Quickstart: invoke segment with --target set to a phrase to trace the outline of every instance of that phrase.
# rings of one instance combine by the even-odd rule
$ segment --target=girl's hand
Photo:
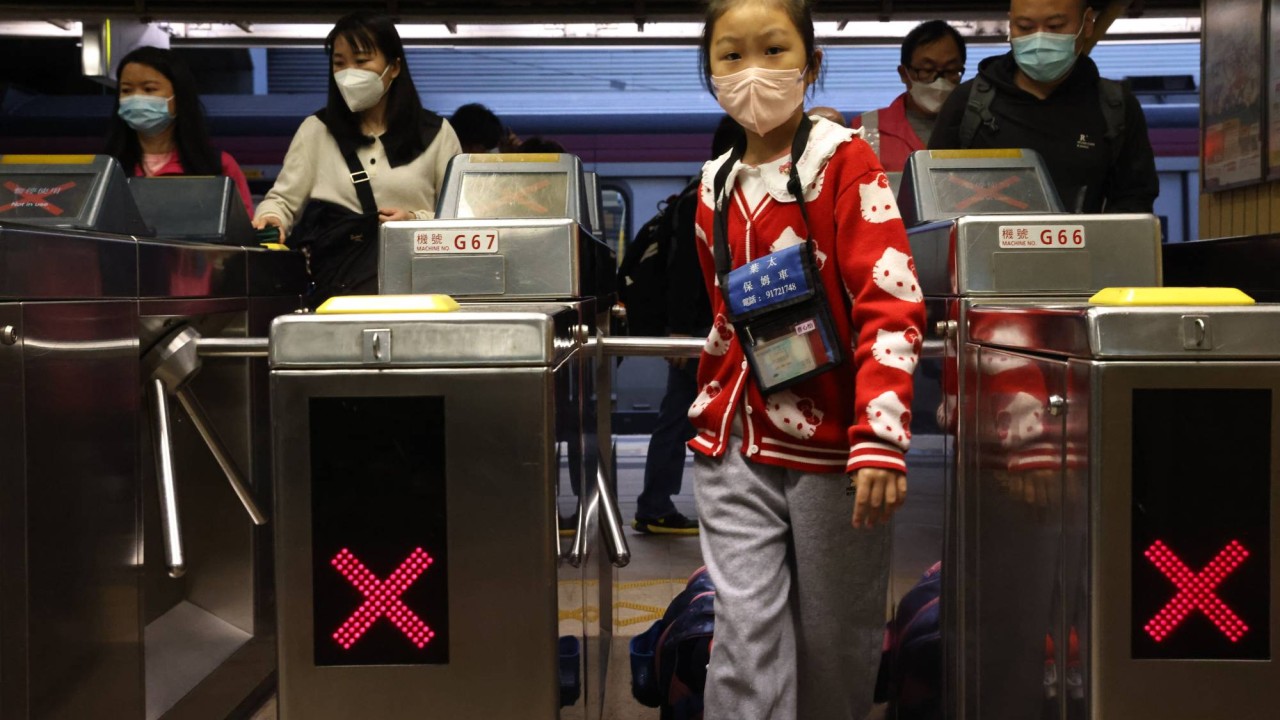
[[[383,223],[391,221],[411,220],[416,218],[413,214],[396,208],[379,208],[379,222]]]
[[[877,522],[887,522],[895,511],[906,501],[907,483],[905,473],[877,468],[862,468],[849,477],[856,490],[856,495],[852,517],[853,528],[873,528]]]
[[[276,228],[280,244],[284,242],[284,234],[281,219],[277,216],[267,214],[254,219],[251,224],[255,230],[262,230],[270,226]]]

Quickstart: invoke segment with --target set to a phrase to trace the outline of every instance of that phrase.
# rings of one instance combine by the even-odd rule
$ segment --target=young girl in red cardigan
[[[802,112],[805,93],[819,75],[821,59],[807,0],[711,0],[701,45],[702,69],[722,107],[746,129],[745,145],[705,165],[697,218],[700,260],[716,320],[699,363],[699,395],[689,412],[695,428],[695,482],[704,558],[717,588],[715,638],[705,694],[705,720],[862,718],[869,709],[885,614],[888,561],[888,520],[907,495],[904,456],[909,443],[913,372],[919,355],[924,305],[892,190],[873,151],[855,132]],[[714,248],[719,207],[732,268],[744,268],[774,252],[806,242],[829,308],[829,334],[844,352],[833,368],[772,393],[761,389],[761,347],[750,358],[742,345],[747,333],[721,292]],[[793,163],[804,200],[803,207],[792,193]],[[801,152],[793,152],[793,142],[800,130],[809,133]],[[805,367],[808,358],[781,364]]]

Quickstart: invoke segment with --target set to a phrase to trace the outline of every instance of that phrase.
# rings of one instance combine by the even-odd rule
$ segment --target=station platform
[[[606,687],[605,716],[608,720],[656,720],[660,711],[639,705],[631,696],[627,640],[645,630],[662,615],[667,605],[683,587],[689,575],[703,564],[698,536],[650,535],[632,531],[629,524],[635,514],[637,498],[642,490],[645,460],[649,441],[649,435],[618,435],[616,439],[618,496],[617,500],[624,521],[628,524],[627,537],[632,553],[631,563],[620,571],[615,597],[616,635]],[[934,519],[941,516],[943,467],[942,440],[941,436],[919,436],[914,439],[910,458],[912,467],[909,501],[895,518],[897,525],[895,537],[910,539],[913,532],[933,534],[938,531]],[[686,456],[685,472],[680,494],[672,498],[678,510],[691,517],[698,516],[693,490],[693,455]],[[896,565],[901,576],[892,578],[894,587],[910,587],[924,570],[939,559],[921,556]],[[250,720],[277,720],[276,699],[272,697],[252,715]],[[906,542],[906,548],[927,547],[927,543]],[[868,720],[879,716],[874,712]]]

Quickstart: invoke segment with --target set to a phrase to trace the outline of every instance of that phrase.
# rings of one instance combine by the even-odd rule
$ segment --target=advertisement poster
[[[1266,87],[1265,69],[1271,64],[1259,61],[1264,58],[1265,0],[1212,0],[1206,3],[1203,26],[1202,119],[1203,177],[1204,190],[1213,191],[1260,182],[1263,176],[1263,122],[1266,99],[1271,93],[1263,93]]]
[[[1268,179],[1280,179],[1280,0],[1271,0],[1269,16],[1270,31],[1268,35],[1269,70],[1267,79],[1269,90],[1269,138],[1267,146],[1269,151]]]

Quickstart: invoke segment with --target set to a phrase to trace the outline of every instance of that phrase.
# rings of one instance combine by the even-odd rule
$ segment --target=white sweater
[[[309,199],[329,201],[359,213],[361,207],[348,167],[334,138],[319,117],[308,116],[294,136],[275,184],[257,207],[255,218],[272,215],[280,219],[286,235]],[[409,212],[419,219],[433,218],[436,200],[449,160],[462,151],[456,134],[446,120],[428,148],[410,163],[392,169],[380,138],[358,149],[357,154],[370,179],[375,201],[380,209],[394,208]]]

